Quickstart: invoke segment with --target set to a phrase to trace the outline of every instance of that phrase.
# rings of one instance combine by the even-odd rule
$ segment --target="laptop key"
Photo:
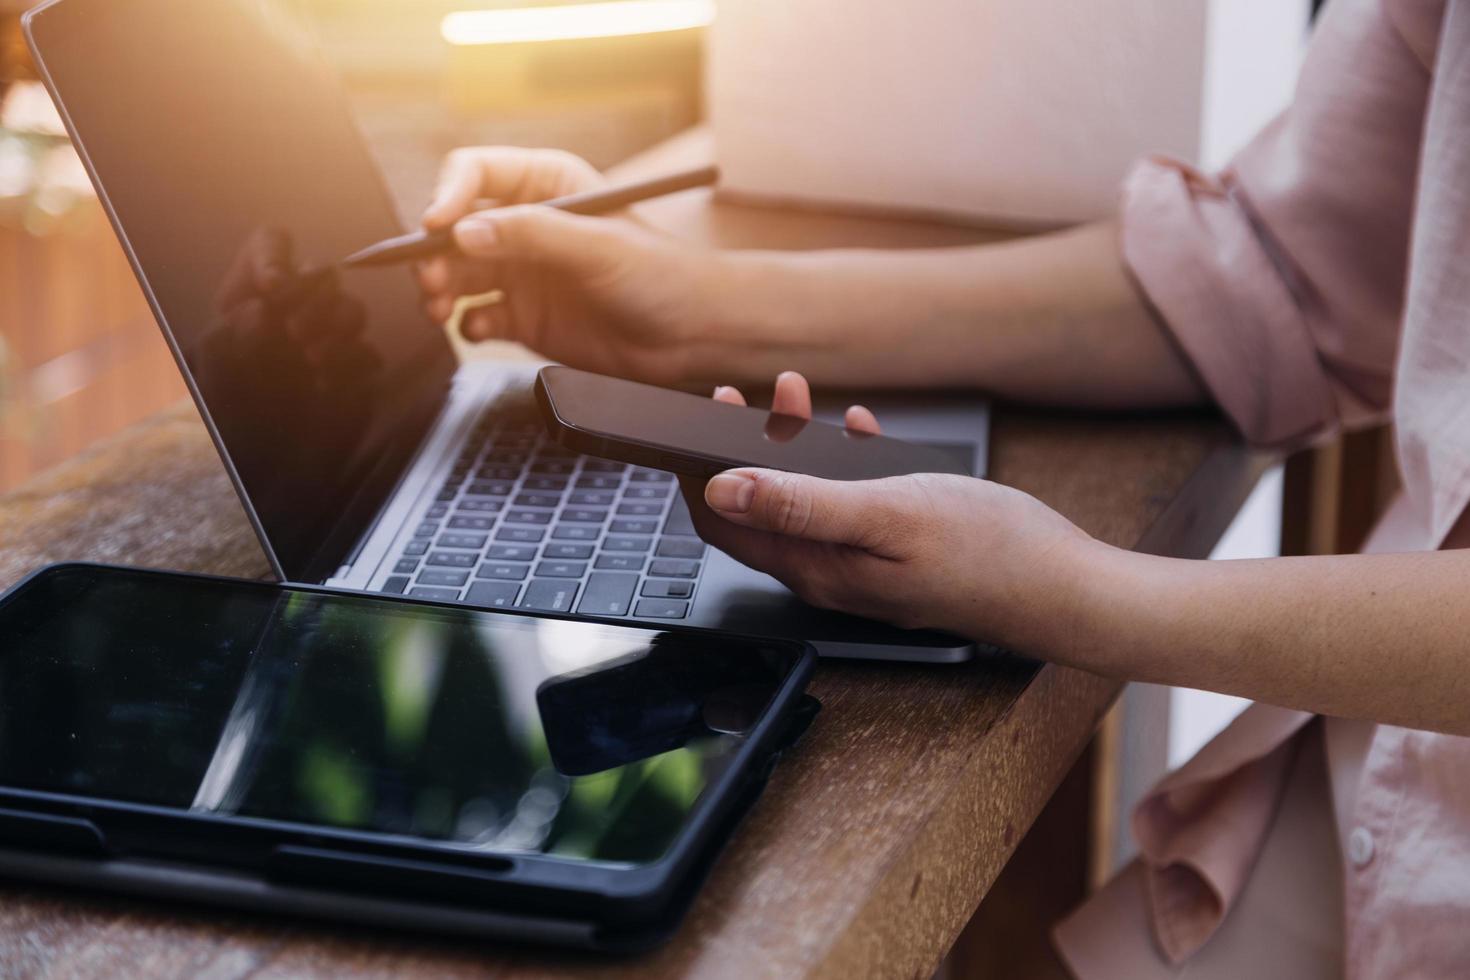
[[[611,491],[576,491],[569,496],[569,503],[575,506],[605,507],[611,505],[615,498],[615,493]]]
[[[468,496],[481,497],[490,497],[509,496],[512,490],[511,484],[506,482],[476,482],[469,485],[466,492]]]
[[[505,520],[512,523],[545,525],[550,524],[554,513],[548,510],[515,509],[507,512],[505,516]]]
[[[587,523],[604,523],[608,517],[608,511],[601,509],[579,508],[573,508],[562,511],[561,519],[565,521]]]
[[[647,517],[661,517],[664,507],[662,503],[634,502],[625,502],[618,506],[617,511],[619,515]]]
[[[504,501],[490,498],[467,498],[458,505],[458,510],[462,512],[491,513],[498,513],[504,506]]]
[[[393,569],[396,575],[411,575],[416,571],[419,563],[417,559],[411,558],[405,558],[398,561]]]
[[[496,482],[515,481],[521,474],[520,467],[491,466],[483,467],[476,473],[477,481],[486,482]]]
[[[518,495],[513,499],[516,507],[554,508],[560,505],[561,497],[559,493],[539,492],[535,493],[523,493]]]
[[[652,535],[658,530],[658,521],[650,519],[619,519],[612,522],[609,528],[610,532],[618,534]]]
[[[512,582],[490,581],[477,581],[471,585],[465,599],[467,603],[483,606],[506,608],[513,606],[520,589],[520,585]]]
[[[528,477],[523,484],[523,490],[544,491],[561,491],[567,487],[567,479],[562,477],[538,476],[536,477]]]
[[[520,581],[525,579],[529,572],[529,565],[509,563],[486,562],[481,564],[476,571],[476,577],[483,579],[493,579],[513,581]]]
[[[545,536],[545,531],[540,527],[512,526],[502,528],[495,533],[496,540],[523,543],[534,543],[539,544]]]
[[[448,505],[444,503],[437,503],[429,508],[426,517],[431,520],[440,520],[447,516],[449,509]]]
[[[415,587],[408,592],[411,597],[429,599],[439,601],[458,601],[460,594],[460,590],[452,588],[436,587]]]
[[[594,474],[583,476],[576,481],[576,488],[583,490],[607,490],[619,488],[622,481],[619,475]]]
[[[627,615],[639,575],[614,572],[595,572],[588,577],[577,612],[585,615],[622,616]]]
[[[699,563],[695,561],[678,559],[654,559],[649,568],[649,574],[654,576],[676,578],[693,578],[698,575]]]
[[[385,593],[402,595],[408,586],[410,579],[406,576],[394,576],[387,579],[384,584],[382,590]]]
[[[530,467],[530,472],[539,474],[562,475],[570,474],[576,469],[575,462],[569,460],[555,459],[545,459],[533,463]]]
[[[629,477],[629,483],[667,483],[672,481],[672,475],[666,472],[645,470],[636,470]]]
[[[536,567],[536,575],[540,577],[561,578],[575,578],[579,579],[585,575],[587,570],[587,564],[583,562],[551,561],[543,561]]]
[[[544,557],[551,559],[558,559],[581,560],[590,559],[594,550],[593,545],[568,543],[554,541],[547,544],[544,551]]]
[[[613,552],[647,552],[652,543],[651,539],[646,537],[616,536],[610,536],[604,540],[602,546],[604,551]]]
[[[642,500],[663,499],[668,497],[671,488],[665,486],[649,485],[629,486],[624,492],[624,500]]]
[[[422,556],[428,552],[431,543],[426,539],[420,539],[411,541],[404,547],[404,556],[415,557]]]
[[[659,542],[655,554],[661,558],[675,558],[696,559],[704,557],[705,545],[703,541],[695,537],[663,537]]]
[[[478,550],[484,547],[488,539],[488,534],[446,533],[437,538],[437,547],[452,549],[463,549]]]
[[[583,473],[621,473],[627,468],[627,464],[618,462],[596,459],[589,459],[583,463]]]
[[[431,537],[438,533],[439,527],[438,522],[426,522],[419,525],[415,533],[415,537]]]
[[[435,551],[430,553],[426,560],[427,565],[457,568],[473,568],[478,559],[474,553],[444,552]]]
[[[520,603],[521,608],[555,612],[569,612],[578,592],[579,584],[576,580],[559,579],[535,579],[527,586],[525,594]]]
[[[673,599],[643,599],[638,602],[635,612],[637,616],[655,618],[680,619],[687,615],[689,606],[688,602]]]
[[[493,561],[530,562],[535,558],[537,548],[532,545],[493,545],[487,550],[486,557]]]
[[[692,594],[694,586],[693,582],[672,580],[655,580],[651,579],[644,582],[641,593],[644,597],[653,598],[689,598]]]
[[[670,535],[693,535],[697,533],[691,518],[687,503],[681,495],[675,499],[669,510],[669,515],[663,533]]]
[[[438,570],[429,569],[420,573],[417,580],[418,584],[428,586],[461,587],[468,581],[469,572]]]
[[[642,571],[646,560],[643,556],[634,554],[603,554],[598,557],[595,567],[600,570],[623,571]]]
[[[600,528],[596,526],[569,524],[560,524],[551,532],[554,539],[581,541],[594,541],[600,536]]]
[[[457,514],[448,521],[447,526],[451,529],[459,531],[489,531],[494,527],[495,519],[486,517],[472,516],[465,516]]]

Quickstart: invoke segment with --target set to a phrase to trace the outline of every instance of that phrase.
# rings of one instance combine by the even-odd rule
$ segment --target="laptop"
[[[281,581],[571,616],[725,629],[808,639],[825,655],[925,662],[961,662],[975,652],[967,641],[935,633],[901,630],[807,607],[774,580],[743,566],[698,539],[671,474],[569,454],[550,443],[530,400],[534,364],[458,362],[442,328],[428,321],[406,268],[337,270],[340,257],[404,230],[341,90],[315,50],[277,9],[252,0],[53,0],[31,11],[25,22],[27,39],[275,572]],[[977,399],[864,395],[895,436],[958,446],[983,475],[989,412]],[[818,414],[840,420],[840,400]]]

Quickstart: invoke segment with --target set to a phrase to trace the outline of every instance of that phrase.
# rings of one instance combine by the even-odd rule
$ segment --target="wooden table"
[[[180,907],[8,883],[0,884],[0,976],[299,976],[926,977],[932,974],[1087,741],[1120,688],[1116,681],[1026,661],[985,659],[956,668],[825,662],[811,687],[826,708],[806,739],[776,772],[766,795],[737,833],[674,942],[649,956],[609,960]],[[267,566],[193,408],[181,406],[145,422],[0,500],[0,587],[49,561],[86,559],[248,576],[263,576]],[[992,476],[1041,498],[1101,540],[1158,553],[1203,558],[1247,495],[1264,462],[1242,450],[1219,421],[1205,416],[1099,418],[1002,409],[993,431]],[[690,195],[647,210],[650,219],[700,240],[728,245],[952,244],[984,237],[973,230],[770,212],[718,204]],[[663,150],[685,160],[701,152],[698,138]]]

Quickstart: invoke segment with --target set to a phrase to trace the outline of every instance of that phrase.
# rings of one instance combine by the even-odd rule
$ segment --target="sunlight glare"
[[[456,45],[503,44],[637,35],[684,30],[708,26],[713,20],[715,12],[714,0],[613,0],[609,2],[457,12],[451,13],[442,20],[441,31],[445,40]]]

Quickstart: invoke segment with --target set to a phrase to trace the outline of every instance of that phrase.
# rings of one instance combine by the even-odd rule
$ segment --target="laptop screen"
[[[403,230],[342,93],[311,47],[270,7],[250,0],[62,0],[33,14],[29,29],[39,58],[185,371],[280,572],[293,581],[317,581],[333,573],[384,500],[440,407],[456,363],[446,337],[424,316],[409,267],[341,271],[333,264],[357,249]]]

